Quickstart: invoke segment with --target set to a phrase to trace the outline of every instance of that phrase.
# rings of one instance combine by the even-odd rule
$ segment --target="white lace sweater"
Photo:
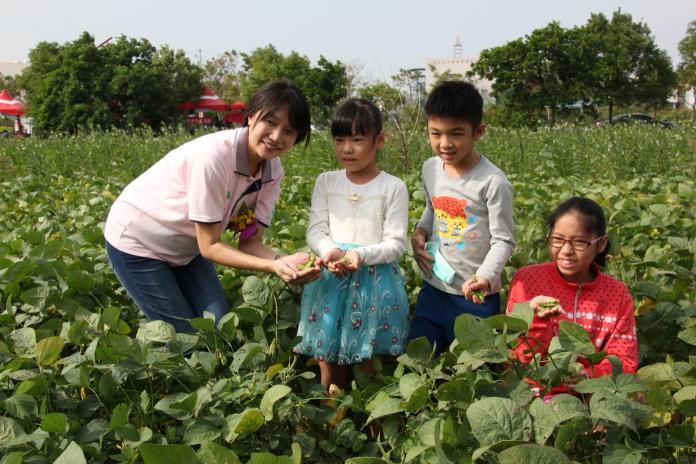
[[[347,178],[345,170],[322,173],[317,178],[312,195],[309,225],[307,229],[307,242],[311,250],[321,257],[341,243],[359,245],[355,250],[360,256],[363,265],[380,264],[397,261],[406,250],[408,221],[408,192],[403,181],[387,173],[383,172],[366,184],[354,184]]]

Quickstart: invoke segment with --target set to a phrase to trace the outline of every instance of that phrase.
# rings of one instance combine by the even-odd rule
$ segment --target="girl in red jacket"
[[[536,352],[545,356],[552,337],[558,334],[558,325],[561,320],[571,321],[585,328],[598,351],[602,351],[620,358],[624,373],[634,373],[637,367],[637,345],[633,301],[626,285],[602,272],[609,246],[604,213],[597,203],[587,198],[573,197],[558,206],[549,218],[547,239],[551,261],[546,263],[531,265],[519,269],[511,282],[506,312],[510,313],[516,303],[529,302],[535,314],[528,333],[527,342],[520,340],[515,350],[516,358],[525,363],[529,363]],[[587,377],[595,377],[612,374],[612,367],[607,357],[594,366],[580,357]],[[555,307],[547,309],[539,305],[552,300],[559,300]]]

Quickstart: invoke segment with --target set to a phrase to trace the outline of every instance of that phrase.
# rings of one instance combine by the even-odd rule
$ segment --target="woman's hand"
[[[530,307],[538,317],[543,318],[558,316],[566,313],[565,312],[560,305],[559,301],[552,297],[540,295],[533,298],[530,302]]]
[[[429,277],[431,276],[434,259],[425,249],[426,235],[425,230],[417,227],[414,231],[412,236],[411,243],[415,259],[420,269],[425,275]]]
[[[311,282],[319,277],[320,271],[321,259],[316,258],[313,266],[301,271],[298,267],[307,262],[309,258],[309,253],[303,252],[299,252],[291,255],[281,257],[274,261],[273,269],[275,274],[288,284],[303,284]]]

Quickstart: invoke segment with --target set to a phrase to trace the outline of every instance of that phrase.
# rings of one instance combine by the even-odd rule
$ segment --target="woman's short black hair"
[[[457,119],[462,119],[470,123],[474,131],[481,124],[483,113],[483,100],[478,90],[470,82],[456,81],[444,81],[435,87],[430,93],[427,98],[425,106],[425,112],[427,117],[447,117]]]
[[[595,234],[600,237],[606,234],[606,219],[602,207],[594,201],[585,197],[572,197],[562,203],[553,211],[549,217],[547,225],[547,235],[551,233],[558,219],[567,214],[572,213],[576,214],[581,220],[584,226],[586,234]],[[606,257],[610,249],[610,244],[607,239],[607,244],[603,251],[595,256],[594,262],[600,266],[605,266],[606,262]]]
[[[382,132],[382,116],[380,111],[375,104],[363,98],[349,98],[342,103],[337,109],[334,115],[331,126],[331,133],[332,137],[338,137],[354,135],[372,136],[374,138]]]
[[[294,144],[298,144],[302,142],[309,143],[311,128],[311,118],[309,105],[305,96],[301,89],[293,83],[287,80],[274,80],[266,83],[256,92],[252,96],[247,106],[243,126],[248,126],[248,116],[258,113],[260,117],[264,117],[282,107],[287,105],[289,123],[298,134]]]

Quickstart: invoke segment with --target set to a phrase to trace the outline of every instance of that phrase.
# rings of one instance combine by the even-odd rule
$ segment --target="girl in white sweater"
[[[327,389],[332,383],[345,388],[349,364],[361,364],[366,372],[372,372],[372,359],[375,354],[399,355],[403,349],[407,334],[408,301],[399,266],[399,259],[406,250],[408,219],[408,192],[403,181],[379,169],[376,163],[377,152],[384,144],[381,114],[377,107],[368,100],[353,98],[344,102],[336,111],[331,128],[336,157],[344,169],[321,174],[316,181],[312,197],[307,239],[309,248],[321,258],[324,265],[320,279],[306,286],[303,294],[298,334],[304,338],[294,349],[296,353],[315,357],[320,365],[322,385]]]

